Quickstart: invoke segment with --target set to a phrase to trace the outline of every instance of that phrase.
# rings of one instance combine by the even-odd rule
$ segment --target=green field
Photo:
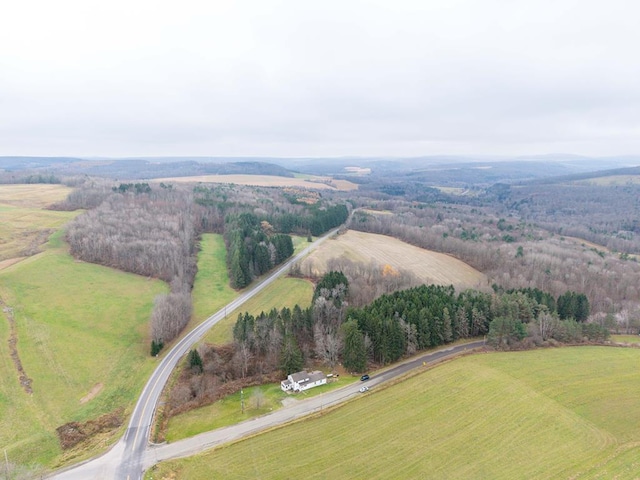
[[[360,376],[341,375],[338,380],[309,390],[298,394],[288,394],[282,391],[279,383],[262,385],[245,389],[243,394],[245,406],[244,413],[241,408],[241,393],[237,392],[222,399],[210,405],[186,412],[174,417],[169,421],[165,437],[167,441],[172,442],[218,428],[238,423],[273,411],[282,408],[282,400],[289,398],[293,400],[319,395],[335,389],[340,388],[359,380]],[[261,402],[257,401],[255,392],[259,389],[262,393]]]
[[[200,251],[198,255],[198,270],[192,292],[193,310],[193,320],[197,325],[232,301],[238,294],[229,285],[229,279],[226,267],[226,251],[222,235],[214,234],[203,234],[200,243]]]
[[[640,344],[640,335],[611,335],[610,340],[613,342],[619,343]]]
[[[210,331],[205,338],[208,343],[217,344],[224,344],[233,341],[233,328],[239,314],[247,311],[253,315],[259,315],[262,311],[267,312],[274,308],[280,309],[284,307],[292,308],[297,304],[304,308],[310,305],[313,294],[313,284],[307,280],[287,277],[280,277],[267,288],[259,293],[243,305],[240,309],[228,313],[227,318],[215,325]]]
[[[301,421],[195,457],[161,464],[147,473],[146,479],[188,478],[192,480],[216,478],[234,479],[319,478],[437,478],[465,479],[562,478],[638,478],[640,468],[640,350],[602,347],[575,347],[521,352],[472,355],[445,363],[388,388],[379,388],[323,416]]]
[[[60,231],[49,240],[44,252],[0,271],[0,297],[13,311],[18,339],[18,352],[26,373],[33,381],[33,395],[28,395],[20,385],[15,367],[10,357],[8,344],[9,328],[6,311],[0,317],[0,446],[6,449],[10,462],[22,464],[35,463],[52,467],[68,461],[72,455],[82,456],[92,452],[79,451],[62,455],[54,429],[67,422],[91,419],[121,407],[130,408],[157,361],[148,355],[148,323],[154,296],[167,290],[165,283],[74,260],[68,253]],[[105,448],[103,444],[94,446],[93,453]]]

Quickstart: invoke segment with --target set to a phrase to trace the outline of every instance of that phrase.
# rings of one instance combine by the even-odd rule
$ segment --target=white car
[[[369,390],[369,387],[365,386],[364,386],[359,389],[359,390],[362,394],[363,393]]]

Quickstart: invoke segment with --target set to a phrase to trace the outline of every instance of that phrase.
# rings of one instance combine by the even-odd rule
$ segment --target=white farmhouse
[[[295,392],[303,391],[327,383],[327,377],[322,371],[316,371],[309,373],[303,370],[303,371],[288,375],[288,379],[281,381],[281,389],[286,392],[291,390]]]

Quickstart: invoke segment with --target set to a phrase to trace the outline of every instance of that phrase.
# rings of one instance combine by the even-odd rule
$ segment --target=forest
[[[162,183],[150,184],[145,182],[112,184],[112,181],[82,181],[65,201],[51,208],[72,210],[80,208],[88,209],[68,226],[66,236],[72,255],[84,261],[101,264],[141,275],[162,279],[170,285],[170,291],[156,299],[151,319],[151,355],[157,355],[166,344],[178,336],[191,319],[191,292],[197,268],[198,238],[205,232],[222,233],[227,247],[227,265],[232,288],[241,289],[291,256],[294,250],[290,232],[319,235],[347,220],[348,210],[345,204],[335,204],[329,199],[320,198],[312,205],[298,202],[297,197],[274,188],[180,186]],[[287,223],[286,233],[278,228]]]

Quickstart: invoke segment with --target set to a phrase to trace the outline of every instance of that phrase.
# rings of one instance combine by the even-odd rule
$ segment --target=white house
[[[281,389],[284,391],[291,391],[297,392],[306,390],[327,383],[327,377],[322,371],[316,371],[309,373],[303,370],[303,371],[288,375],[288,379],[281,381]]]

